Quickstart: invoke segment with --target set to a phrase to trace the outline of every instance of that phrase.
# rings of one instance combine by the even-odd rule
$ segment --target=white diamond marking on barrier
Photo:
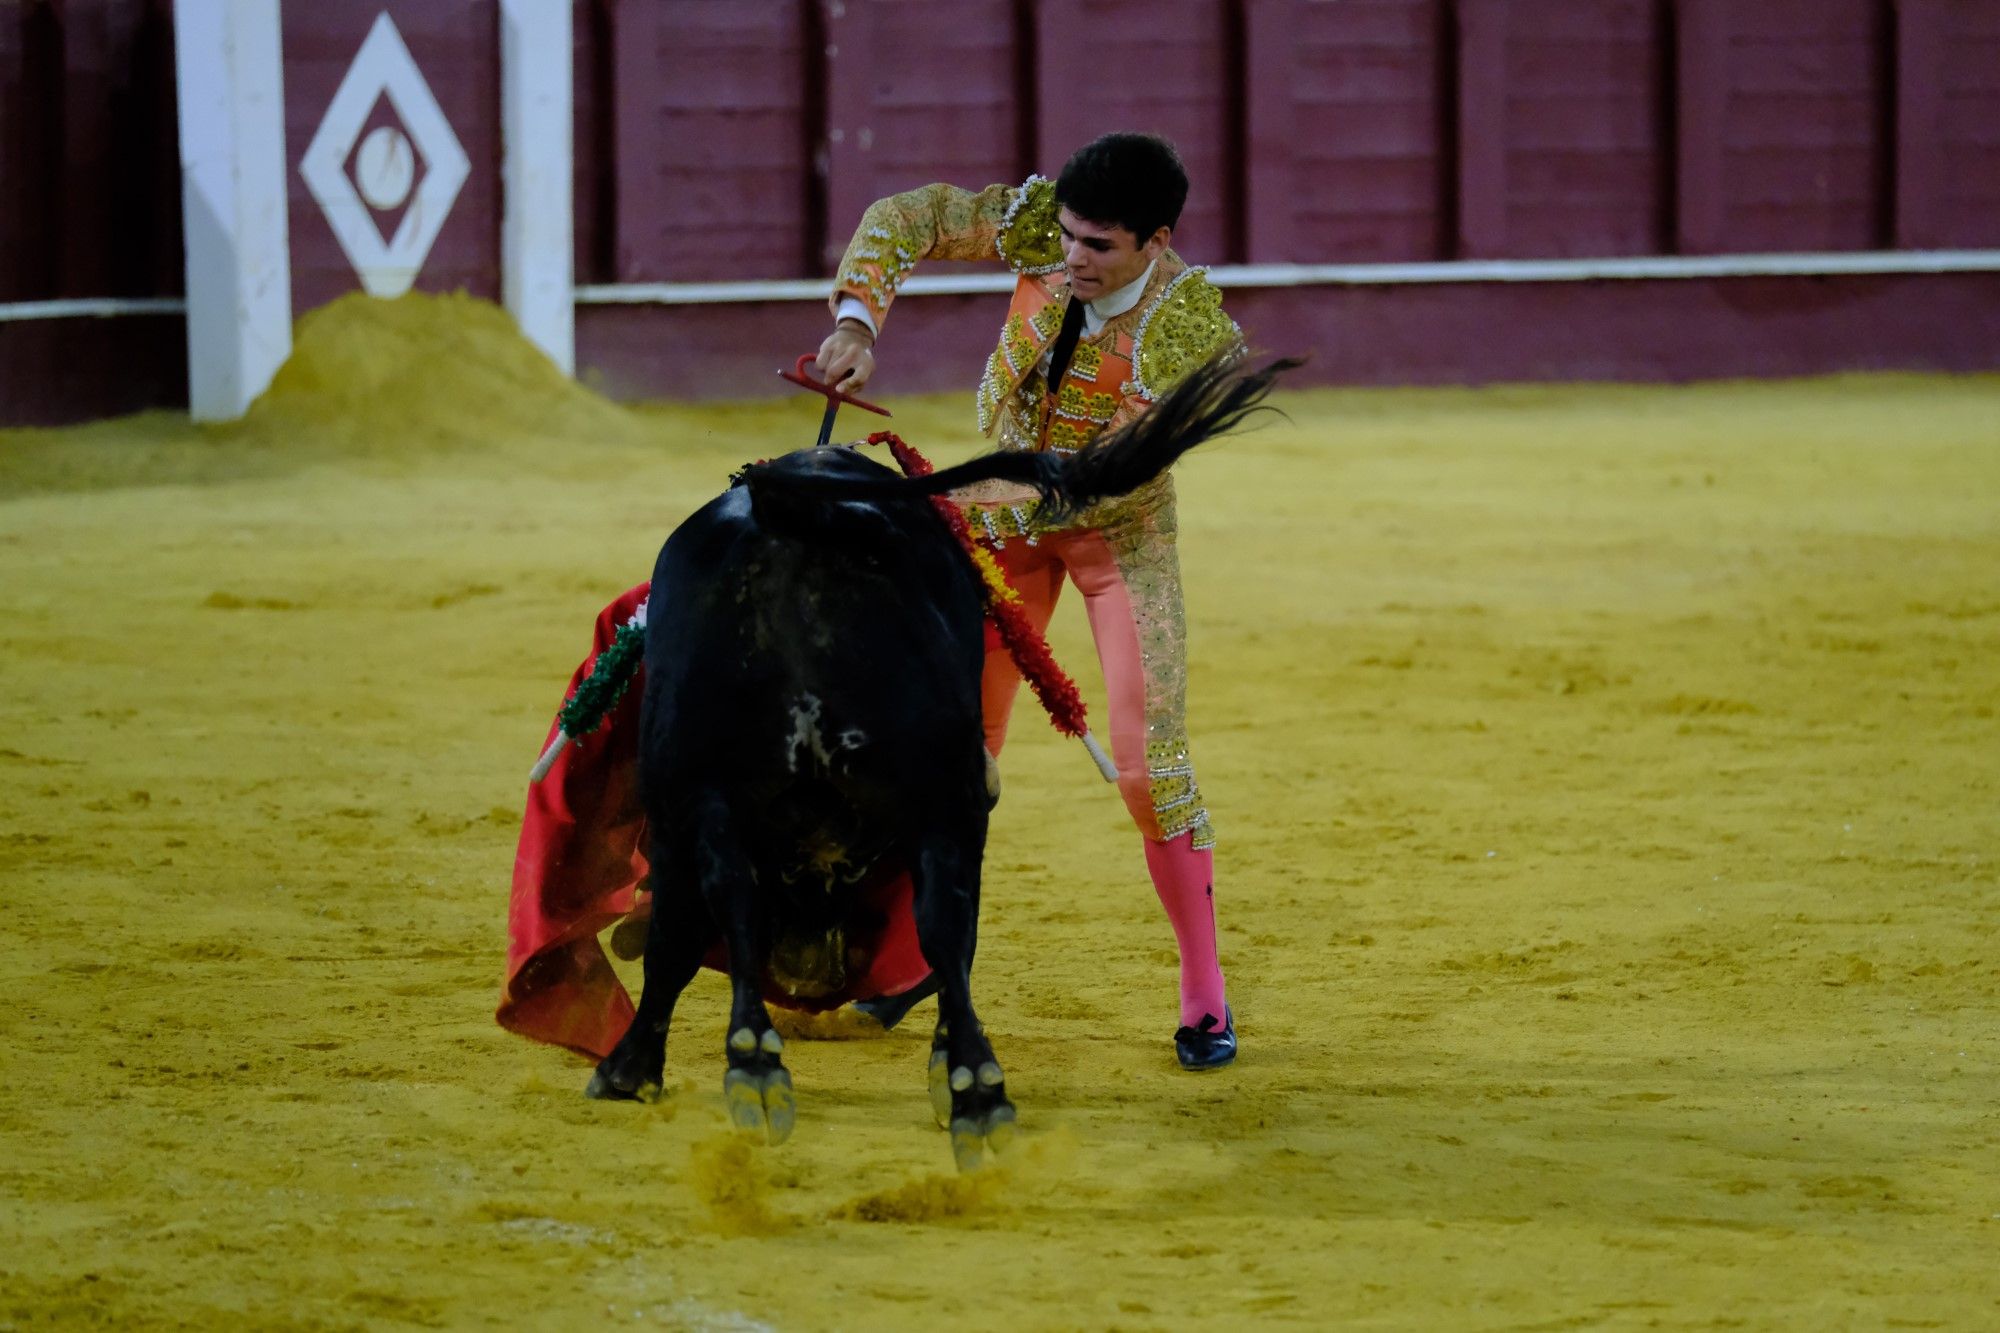
[[[378,297],[397,297],[411,288],[469,173],[469,160],[389,15],[384,11],[376,20],[334,96],[300,164],[299,170],[367,292]],[[393,236],[385,241],[370,208],[344,169],[376,101],[386,96],[426,166]],[[367,173],[371,196],[396,196],[393,166],[385,174],[376,159],[389,144],[378,128],[356,166]]]

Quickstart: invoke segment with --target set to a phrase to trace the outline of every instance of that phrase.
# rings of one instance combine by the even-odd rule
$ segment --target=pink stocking
[[[1180,957],[1180,1021],[1183,1026],[1198,1027],[1204,1015],[1213,1015],[1218,1025],[1226,1019],[1224,979],[1218,961],[1213,901],[1213,850],[1193,850],[1191,837],[1186,835],[1164,842],[1144,841],[1146,861],[1158,896],[1176,934]]]

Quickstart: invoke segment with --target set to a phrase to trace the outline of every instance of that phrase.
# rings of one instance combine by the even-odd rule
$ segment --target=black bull
[[[981,720],[982,606],[979,576],[942,519],[921,497],[995,477],[1034,485],[1047,514],[1062,516],[1144,485],[1195,445],[1233,427],[1259,405],[1287,361],[1258,370],[1217,359],[1131,424],[1074,456],[1019,452],[988,455],[920,479],[904,479],[848,448],[805,450],[745,469],[742,482],[688,518],[665,543],[652,576],[640,758],[654,892],[640,1003],[624,1038],[596,1069],[591,1097],[653,1099],[662,1087],[666,1036],[675,1002],[715,942],[727,946],[733,995],[726,1047],[725,1099],[734,1122],[782,1142],[796,1119],[792,1083],[760,989],[767,975],[838,966],[843,923],[857,905],[853,885],[888,858],[910,873],[917,940],[942,989],[929,1069],[933,1105],[963,1169],[1012,1135],[1015,1112],[969,994],[990,794]]]

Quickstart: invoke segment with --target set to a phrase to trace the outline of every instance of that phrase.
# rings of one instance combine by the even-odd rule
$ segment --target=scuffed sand
[[[508,874],[525,773],[598,606],[647,572],[660,539],[740,463],[811,440],[811,402],[625,413],[518,378],[472,386],[490,443],[453,430],[454,402],[393,377],[321,431],[301,405],[219,433],[155,415],[68,432],[0,432],[0,1042],[0,1326],[577,1327],[589,1320],[688,1328],[1651,1327],[1990,1327],[2000,1324],[2000,817],[2000,380],[1891,378],[1693,388],[1294,393],[1283,423],[1196,456],[1181,468],[1196,760],[1220,831],[1218,906],[1246,1055],[1232,1072],[1196,1079],[1172,1067],[1173,951],[1116,794],[1023,703],[990,848],[976,992],[1028,1135],[1017,1162],[990,1179],[959,1181],[924,1094],[927,1015],[885,1038],[792,1042],[801,1124],[781,1150],[729,1138],[719,1100],[725,987],[704,974],[681,1006],[661,1105],[586,1102],[587,1064],[494,1027]],[[897,402],[899,430],[941,459],[970,447],[964,401]],[[1056,651],[1098,697],[1080,612],[1060,613]]]

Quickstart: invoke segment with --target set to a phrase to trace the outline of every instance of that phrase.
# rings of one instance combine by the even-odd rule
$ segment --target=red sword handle
[[[836,387],[811,377],[807,368],[816,358],[816,353],[809,352],[799,356],[792,370],[780,369],[777,373],[785,380],[807,390],[821,395],[829,400],[829,405],[835,407],[849,405],[886,417],[893,416],[887,409],[840,392]]]

